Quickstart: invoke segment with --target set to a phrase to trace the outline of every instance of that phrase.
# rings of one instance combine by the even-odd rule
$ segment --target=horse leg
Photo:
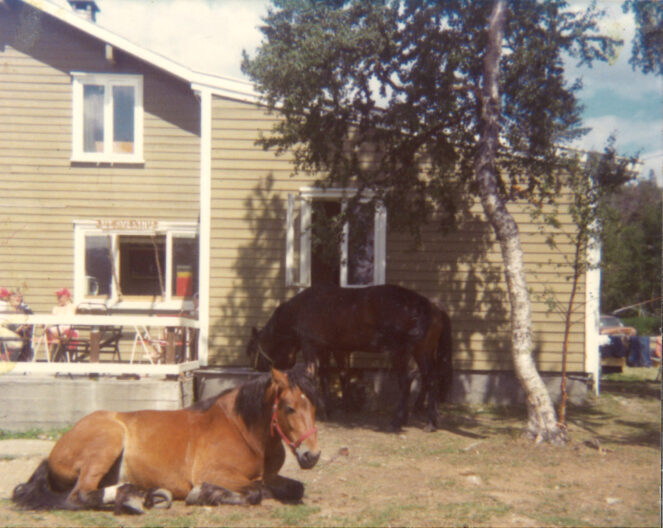
[[[440,389],[439,381],[436,370],[435,368],[429,368],[427,388],[428,400],[428,423],[426,427],[426,431],[435,431],[439,426],[438,400]]]
[[[172,498],[167,490],[142,491],[132,486],[124,487],[121,481],[125,443],[125,428],[113,412],[99,411],[84,418],[57,442],[48,458],[51,484],[57,489],[69,489],[66,507],[74,509],[99,509],[115,502],[117,513],[142,513],[145,507],[159,506],[169,503]]]
[[[410,392],[410,379],[408,374],[407,361],[407,354],[400,352],[392,352],[392,362],[395,373],[397,375],[399,387],[401,391],[401,398],[391,425],[392,431],[399,431],[403,425],[407,424],[408,416],[408,407]]]
[[[421,370],[417,364],[417,368],[419,373],[420,388],[419,392],[415,401],[414,408],[417,411],[421,411],[424,407],[426,402],[427,392],[425,389],[424,379],[421,373]],[[414,373],[413,378],[414,380],[416,377],[416,373]]]
[[[223,504],[240,505],[255,505],[260,503],[262,499],[262,490],[256,486],[248,487],[242,492],[238,492],[230,490],[221,486],[205,482],[200,485],[193,487],[185,499],[186,505],[219,505]]]
[[[164,509],[170,507],[173,499],[171,491],[161,488],[154,488],[147,490],[142,489],[130,483],[125,483],[103,488],[103,496],[102,500],[104,504],[114,504],[114,514],[140,514],[144,513],[146,509]]]
[[[347,411],[351,410],[352,404],[351,395],[349,389],[349,373],[347,369],[345,354],[341,351],[335,351],[334,356],[337,368],[341,390],[341,397],[343,409]]]
[[[432,363],[425,354],[421,350],[417,350],[414,355],[421,377],[421,390],[417,402],[417,406],[420,402],[423,408],[424,399],[427,395],[428,402],[427,404],[428,420],[425,427],[425,431],[430,432],[435,431],[438,426],[438,419],[437,396],[438,388],[435,374]]]
[[[328,351],[318,351],[318,359],[319,365],[318,372],[324,407],[323,413],[327,419],[331,416],[332,409],[332,405],[330,387],[330,355]]]
[[[304,494],[304,485],[299,481],[278,475],[277,475],[265,481],[265,488],[263,492],[263,498],[272,498],[284,502],[295,503],[300,502]]]

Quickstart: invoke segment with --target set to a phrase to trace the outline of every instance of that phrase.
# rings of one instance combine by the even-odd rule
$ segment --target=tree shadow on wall
[[[468,197],[457,203],[456,228],[442,231],[433,223],[423,230],[421,248],[413,245],[403,251],[403,272],[394,271],[395,274],[410,277],[403,284],[428,296],[449,312],[451,320],[455,363],[457,368],[472,364],[478,357],[479,352],[484,353],[486,368],[504,368],[504,359],[510,360],[510,350],[509,317],[510,309],[499,248],[496,244],[492,227],[473,206],[472,200]],[[390,260],[402,260],[390,252]]]
[[[401,239],[396,244],[388,244],[388,278],[438,301],[450,313],[457,367],[473,363],[480,351],[484,355],[486,368],[510,368],[509,306],[498,249],[490,255],[494,242],[491,226],[468,203],[460,208],[458,230],[443,233],[432,224],[424,228],[421,246],[416,247],[402,234],[390,233],[390,240]],[[285,285],[284,259],[286,206],[282,191],[276,191],[274,176],[270,174],[255,183],[249,195],[243,202],[243,232],[249,233],[245,240],[239,243],[229,280],[233,283],[217,295],[221,314],[215,325],[226,338],[224,344],[224,363],[237,366],[249,364],[245,352],[252,326],[262,328],[276,307],[293,293]],[[434,290],[427,288],[433,282]]]
[[[231,284],[220,293],[220,302],[221,317],[213,324],[228,340],[223,344],[224,352],[224,365],[245,366],[248,362],[245,351],[250,335],[252,326],[260,328],[265,324],[278,303],[284,300],[286,295],[284,261],[286,205],[281,191],[274,191],[274,175],[270,174],[257,182],[243,204],[243,217],[244,227],[241,232],[248,233],[245,240],[238,240],[237,253],[229,280]]]

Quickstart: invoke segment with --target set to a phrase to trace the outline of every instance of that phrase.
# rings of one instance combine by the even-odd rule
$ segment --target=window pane
[[[98,85],[84,85],[84,114],[83,118],[84,122],[83,131],[84,143],[83,147],[85,152],[103,152],[104,148],[104,124],[103,120],[104,108],[104,86]]]
[[[112,90],[113,98],[113,153],[134,153],[134,113],[135,99],[134,88],[131,86],[113,86]]]
[[[119,236],[120,266],[119,278],[121,291],[125,295],[139,295],[162,296],[165,292],[164,284],[166,271],[165,264],[165,235],[155,236]]]
[[[311,283],[315,285],[325,283],[340,284],[340,241],[342,236],[341,227],[339,223],[339,216],[341,212],[341,203],[337,201],[317,200],[312,203],[311,236]]]
[[[364,204],[360,204],[352,217],[349,228],[348,251],[348,283],[354,285],[371,284],[374,278],[374,209],[372,205]]]
[[[177,297],[182,297],[189,298],[198,291],[198,237],[173,237],[173,264],[172,262],[173,275],[172,294]]]
[[[100,295],[109,296],[111,291],[112,277],[111,248],[111,239],[107,236],[87,236],[85,240],[85,258],[86,290],[85,295],[89,296]]]

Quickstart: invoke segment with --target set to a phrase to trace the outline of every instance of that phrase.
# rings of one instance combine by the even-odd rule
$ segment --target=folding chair
[[[79,351],[86,346],[80,338],[78,331],[74,328],[69,328],[62,331],[57,326],[58,338],[53,340],[48,345],[49,347],[56,346],[51,355],[51,361],[56,362],[74,362],[79,360]],[[47,342],[49,341],[47,337]]]
[[[138,345],[139,343],[143,351],[143,356],[147,358],[151,364],[162,362],[165,360],[165,350],[167,343],[165,340],[153,337],[150,333],[148,327],[135,327],[136,333],[134,339],[130,361],[130,364],[134,362]]]
[[[33,358],[32,337],[32,327],[26,327],[19,333],[3,326],[0,335],[0,359],[7,361],[29,361]]]
[[[24,339],[20,336],[4,336],[0,337],[0,358],[4,361],[18,361],[22,353],[24,346]]]
[[[60,339],[61,345],[58,349],[58,356],[52,360],[57,361],[65,359],[69,361],[80,361],[89,360],[92,349],[91,336],[93,332],[99,333],[99,355],[107,353],[112,354],[111,361],[122,361],[120,354],[120,340],[122,336],[122,326],[103,326],[96,328],[89,326],[76,326],[71,328],[71,332],[66,332]],[[95,303],[82,303],[76,309],[76,314],[108,315],[108,309],[105,304]]]
[[[167,352],[169,344],[168,339],[162,334],[166,330],[163,326],[157,330],[161,335],[157,337],[153,336],[147,327],[135,327],[136,332],[133,345],[130,363],[134,362],[139,343],[143,351],[143,356],[147,358],[152,364],[159,363],[165,363],[167,360]],[[174,362],[182,362],[186,345],[186,334],[181,330],[185,329],[179,329],[174,331],[174,338],[172,343],[175,348],[175,353]]]

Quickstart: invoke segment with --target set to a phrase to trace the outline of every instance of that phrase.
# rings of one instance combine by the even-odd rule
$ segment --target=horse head
[[[272,368],[285,369],[292,368],[295,363],[297,348],[295,344],[282,339],[280,340],[275,337],[269,324],[259,331],[253,326],[251,337],[247,346],[246,352],[249,359],[251,367],[259,371],[265,372]]]
[[[318,446],[315,418],[316,407],[318,400],[314,381],[310,378],[310,373],[297,367],[286,374],[276,369],[272,369],[272,383],[269,391],[273,396],[271,427],[271,432],[274,436],[279,435],[283,441],[292,451],[302,469],[309,469],[315,466],[320,457],[321,452]]]

